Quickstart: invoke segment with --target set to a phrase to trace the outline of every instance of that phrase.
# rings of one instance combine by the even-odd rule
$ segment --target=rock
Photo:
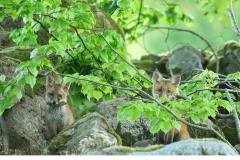
[[[25,96],[23,101],[15,103],[14,106],[13,105],[11,109],[5,111],[3,115],[2,114],[4,121],[5,124],[8,137],[9,144],[9,148],[15,150],[23,150],[22,152],[26,154],[36,155],[37,154],[41,154],[44,149],[47,145],[47,142],[44,136],[44,132],[45,128],[44,123],[44,117],[45,99],[44,97],[35,95],[34,97],[30,98],[29,96]]]
[[[9,140],[7,132],[5,123],[2,116],[0,116],[0,155],[2,151],[3,152],[7,152],[9,148],[9,144],[8,140]]]
[[[220,54],[220,73],[227,75],[228,74],[234,73],[240,71],[240,58],[239,60],[240,54],[240,44],[238,42],[232,41],[227,41],[229,42],[225,43],[217,53],[219,56]]]
[[[145,139],[147,140],[138,141],[132,146],[134,147],[146,147],[154,144],[154,141],[150,139]]]
[[[128,101],[127,99],[121,98],[116,98],[116,99],[99,103],[93,110],[103,116],[109,123],[113,128],[116,133],[122,138],[122,142],[124,146],[132,146],[135,142],[140,141],[146,139],[152,139],[153,135],[150,133],[149,128],[150,122],[146,121],[144,117],[142,116],[134,122],[134,124],[128,121],[123,121],[121,122],[117,121],[117,114],[118,110],[117,106],[124,103]]]
[[[173,73],[174,74],[183,73],[187,71],[191,71],[194,69],[203,69],[203,68],[202,64],[204,63],[204,59],[201,53],[201,52],[189,45],[187,45],[173,51],[172,52],[170,55],[169,62],[169,71],[170,69]]]
[[[104,149],[90,152],[86,153],[89,155],[238,155],[238,153],[231,147],[225,143],[218,140],[212,139],[201,139],[195,140],[191,139],[189,140],[180,141],[164,146],[151,146],[147,148],[131,148],[119,146],[116,146],[105,148]]]
[[[45,85],[39,81],[42,77],[37,79],[37,83],[34,88],[34,92],[29,86],[25,86],[25,93],[21,93],[23,94],[21,101],[17,100],[16,97],[13,101],[13,104],[10,109],[5,110],[1,118],[0,132],[2,132],[2,142],[4,153],[1,154],[41,154],[44,149],[47,145],[47,141],[46,141],[43,133],[45,129],[44,123],[43,118],[44,120],[44,112],[46,103],[45,102],[45,98],[42,89]],[[6,56],[0,57],[0,74],[6,75],[6,79],[9,80],[16,76],[16,71],[15,73],[16,68],[21,61],[17,59]],[[4,98],[0,93],[0,99]],[[43,78],[45,83],[45,78],[44,76]]]
[[[87,153],[87,152],[96,150],[115,145],[121,145],[121,140],[119,136],[114,132],[112,128],[103,117],[96,113],[92,113],[85,116],[77,121],[72,125],[68,128],[59,133],[50,143],[48,149],[49,147],[49,154],[60,154],[67,155],[65,154],[78,155],[82,155]]]
[[[235,145],[234,147],[238,152],[239,154],[240,152],[240,144]]]
[[[13,21],[13,20],[10,16],[6,16],[0,23],[0,27],[1,26],[3,31],[2,32],[1,30],[2,34],[0,34],[0,48],[3,47],[4,47],[8,46],[12,44],[12,42],[8,37],[11,31],[17,28],[22,28],[24,25],[23,21],[21,17],[18,18]]]
[[[220,138],[214,133],[210,131],[196,128],[194,127],[188,126],[188,131],[191,138],[198,138],[196,139],[203,138],[218,138],[216,139]],[[225,137],[224,134],[221,129],[217,126],[209,119],[205,120],[207,121],[203,121],[201,120],[199,124],[199,125],[208,127],[212,127],[213,128],[220,134],[224,137]],[[191,121],[189,122],[193,123],[195,122]]]
[[[218,125],[220,129],[224,134],[226,139],[234,146],[239,143],[239,139],[238,139],[236,126],[235,122],[233,118],[221,118],[223,119],[218,119],[218,121],[216,123],[217,127]]]
[[[167,53],[153,54],[145,55],[140,58],[140,60],[132,60],[132,63],[139,69],[144,69],[150,78],[151,76],[152,78],[153,71],[157,69],[163,74],[166,75],[170,76],[170,73],[168,73],[166,66],[168,64],[169,54],[170,54],[168,51]]]

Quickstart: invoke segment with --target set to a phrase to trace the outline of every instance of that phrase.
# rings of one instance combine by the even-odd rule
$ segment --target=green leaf
[[[194,123],[198,124],[200,122],[200,118],[196,115],[194,114],[190,116],[192,117],[191,118],[194,122]]]
[[[136,109],[135,108],[134,114],[133,114],[129,117],[129,121],[133,123],[133,122],[139,118],[141,114],[140,110]]]
[[[172,127],[170,122],[169,121],[165,121],[161,123],[160,128],[165,134],[169,131],[170,131],[170,130]]]
[[[30,59],[34,58],[37,54],[38,53],[38,49],[36,48],[32,51],[31,51],[30,55]]]
[[[94,90],[92,94],[94,95],[92,96],[98,100],[103,96],[102,92],[100,91],[98,91]]]
[[[16,96],[16,97],[19,101],[22,97],[21,89],[20,91],[19,89],[15,87],[16,88],[13,88],[11,92],[12,94],[12,95]]]
[[[129,6],[130,2],[129,0],[118,0],[117,3],[117,5],[121,8],[125,8]]]
[[[181,124],[179,122],[175,121],[172,122],[174,128],[176,128],[179,132],[181,128]]]
[[[5,81],[6,77],[5,75],[1,75],[0,77],[0,81],[3,82]]]
[[[0,117],[2,115],[5,110],[11,108],[12,104],[12,98],[10,97],[11,98],[4,99],[0,99]]]
[[[152,118],[154,116],[158,116],[159,110],[153,103],[149,103],[146,105],[145,106],[143,109],[143,112],[144,116],[148,119]]]
[[[161,125],[161,124],[158,119],[153,119],[155,120],[151,121],[150,126],[150,132],[153,134],[157,133],[160,129]]]
[[[35,64],[31,64],[28,68],[29,71],[36,77],[38,74],[37,65]]]
[[[27,74],[25,77],[25,79],[26,83],[30,85],[33,90],[33,86],[36,84],[36,77],[32,76],[34,75]]]
[[[204,119],[202,120],[207,120],[209,115],[208,111],[206,110],[203,111],[198,114],[199,118]]]

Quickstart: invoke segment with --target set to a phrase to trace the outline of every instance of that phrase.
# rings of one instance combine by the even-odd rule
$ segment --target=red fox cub
[[[46,96],[45,94],[46,100],[46,122],[45,120],[46,126],[46,139],[50,140],[57,135],[57,134],[70,125],[75,121],[71,110],[67,102],[68,91],[70,87],[70,83],[64,84],[66,85],[61,84],[57,84],[52,76],[47,76],[46,81]]]
[[[154,71],[152,79],[153,83],[152,93],[154,98],[156,99],[160,97],[166,97],[170,99],[171,100],[175,100],[175,98],[177,93],[178,87],[180,83],[181,77],[179,76],[174,76],[169,79],[166,79],[162,77],[162,76],[159,71]],[[189,139],[190,137],[187,129],[187,125],[181,122],[178,122],[181,124],[181,128],[179,132],[177,129],[173,128],[166,134],[165,134],[161,131],[157,133],[158,144],[169,144],[177,141]]]

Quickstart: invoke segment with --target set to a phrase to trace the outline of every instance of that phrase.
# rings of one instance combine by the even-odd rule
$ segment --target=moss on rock
[[[54,154],[58,153],[58,151],[65,148],[66,147],[66,143],[71,139],[71,135],[67,135],[62,133],[64,132],[60,132],[57,136],[53,138],[49,144],[49,147],[48,148],[51,153]]]
[[[157,149],[159,149],[165,146],[163,145],[150,145],[152,146],[144,147],[139,147],[133,148],[125,146],[119,146],[118,150],[121,152],[129,153],[130,152],[144,152],[153,151]]]

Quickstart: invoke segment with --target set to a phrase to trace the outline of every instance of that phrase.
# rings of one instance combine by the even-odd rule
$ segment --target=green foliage
[[[21,16],[25,25],[21,28],[16,29],[12,31],[9,37],[19,46],[30,46],[34,48],[30,55],[30,60],[21,62],[16,71],[16,77],[7,81],[5,76],[1,74],[0,81],[0,94],[3,94],[0,116],[6,108],[10,108],[15,97],[20,100],[23,95],[25,85],[29,85],[32,89],[36,83],[37,76],[40,72],[43,73],[51,71],[65,76],[64,81],[73,83],[70,92],[73,98],[73,102],[77,108],[78,114],[84,114],[90,111],[98,100],[106,100],[125,95],[127,93],[133,96],[140,94],[137,92],[118,90],[118,87],[122,88],[135,87],[139,89],[147,88],[151,87],[150,83],[130,65],[130,57],[126,50],[126,45],[121,35],[117,34],[115,30],[108,30],[100,26],[96,26],[97,17],[91,9],[90,2],[85,2],[73,1],[67,6],[61,5],[61,0],[48,1],[42,0],[32,0],[20,1],[0,2],[2,9],[0,17],[1,19],[6,15],[11,16],[14,20],[19,16]],[[126,8],[131,9],[129,5],[133,1],[120,0],[115,3],[122,11]],[[50,37],[45,45],[38,42],[39,35],[38,31],[45,31],[46,37]],[[123,17],[128,12],[118,13],[119,17]],[[109,3],[106,1],[101,1],[101,3]]]
[[[131,0],[114,0],[80,1],[74,0],[68,6],[62,5],[62,0],[45,1],[47,0],[14,0],[12,1],[1,1],[0,6],[2,9],[0,13],[0,21],[7,15],[11,16],[13,20],[21,16],[25,25],[11,32],[10,37],[15,44],[19,46],[33,47],[28,61],[22,61],[16,70],[16,76],[12,79],[8,80],[5,75],[0,75],[0,94],[2,97],[0,100],[0,115],[7,109],[12,106],[14,99],[20,100],[23,95],[25,86],[29,85],[32,89],[36,83],[37,76],[41,73],[54,73],[64,76],[64,82],[71,82],[70,94],[77,109],[79,116],[91,111],[92,107],[100,100],[108,100],[116,97],[127,96],[146,98],[147,93],[138,91],[147,91],[151,86],[151,82],[144,77],[145,71],[135,69],[130,62],[130,56],[126,49],[126,44],[122,36],[115,31],[106,29],[105,24],[103,19],[103,27],[96,23],[99,18],[91,8],[92,3],[100,8],[115,20],[119,25],[123,26],[127,39],[131,41],[142,35],[145,31],[146,26],[150,25],[152,26],[161,23],[174,25],[179,22],[189,23],[193,23],[193,18],[180,10],[181,5],[174,2],[161,4],[157,2],[157,6],[151,7],[145,1]],[[150,98],[150,102],[147,103],[141,100],[132,101],[121,105],[116,119],[123,121],[128,120],[132,123],[142,115],[151,121],[150,130],[153,134],[161,130],[166,133],[173,127],[179,130],[180,126],[174,117],[184,117],[192,120],[197,123],[210,117],[215,117],[219,107],[225,108],[228,112],[232,111],[233,107],[226,99],[226,94],[219,92],[214,92],[212,89],[219,83],[220,79],[218,75],[211,71],[206,70],[195,76],[188,82],[180,86],[179,94],[187,95],[187,99],[180,98],[175,101],[170,101],[165,98],[160,98],[157,102]],[[215,1],[211,2],[198,0],[204,7],[210,5],[212,6],[207,14],[219,13],[216,10],[218,6]],[[46,44],[40,44],[38,41],[39,36],[38,31],[44,31],[47,37]],[[239,72],[228,76],[226,80],[230,79],[239,80]],[[239,112],[239,103],[236,103]],[[231,94],[232,100],[236,98]]]
[[[198,124],[202,120],[206,120],[210,117],[215,118],[216,114],[219,108],[221,107],[225,108],[228,112],[232,112],[233,107],[227,99],[226,94],[221,92],[216,92],[212,89],[221,81],[217,74],[208,70],[206,70],[199,74],[198,74],[186,83],[179,87],[179,94],[187,96],[187,99],[180,98],[175,101],[171,101],[166,98],[159,98],[158,101],[159,104],[164,104],[165,107],[160,106],[155,103],[145,103],[139,100],[131,102],[128,102],[119,106],[118,120],[128,120],[132,122],[138,118],[141,114],[145,116],[148,120],[151,120],[150,129],[151,133],[155,133],[160,130],[166,133],[173,127],[179,130],[181,126],[178,122],[174,120],[173,114],[178,117],[185,117],[186,120],[191,119],[194,123]],[[238,112],[239,110],[239,103],[236,103]],[[230,94],[231,98],[235,99],[234,95]]]
[[[181,21],[185,23],[192,23],[193,19],[190,15],[186,14],[179,9],[181,5],[172,1],[170,3],[166,2],[154,1],[148,2],[150,1],[134,0],[115,0],[113,1],[105,0],[95,4],[98,6],[105,12],[109,13],[113,19],[117,21],[123,28],[126,34],[127,38],[130,42],[136,40],[136,37],[140,37],[145,32],[143,26],[152,26],[161,23],[169,24],[173,25]],[[151,2],[156,4],[149,5]]]
[[[201,7],[204,11],[204,16],[205,16],[211,21],[213,20],[215,15],[218,15],[220,20],[225,18],[226,20],[227,16],[226,11],[227,8],[225,7],[230,6],[231,1],[225,0],[220,1],[218,0],[197,0],[197,2]],[[232,2],[238,1],[236,0],[232,0]]]
[[[229,74],[227,77],[227,80],[233,79],[236,80],[240,80],[240,72],[236,72],[236,73]]]

